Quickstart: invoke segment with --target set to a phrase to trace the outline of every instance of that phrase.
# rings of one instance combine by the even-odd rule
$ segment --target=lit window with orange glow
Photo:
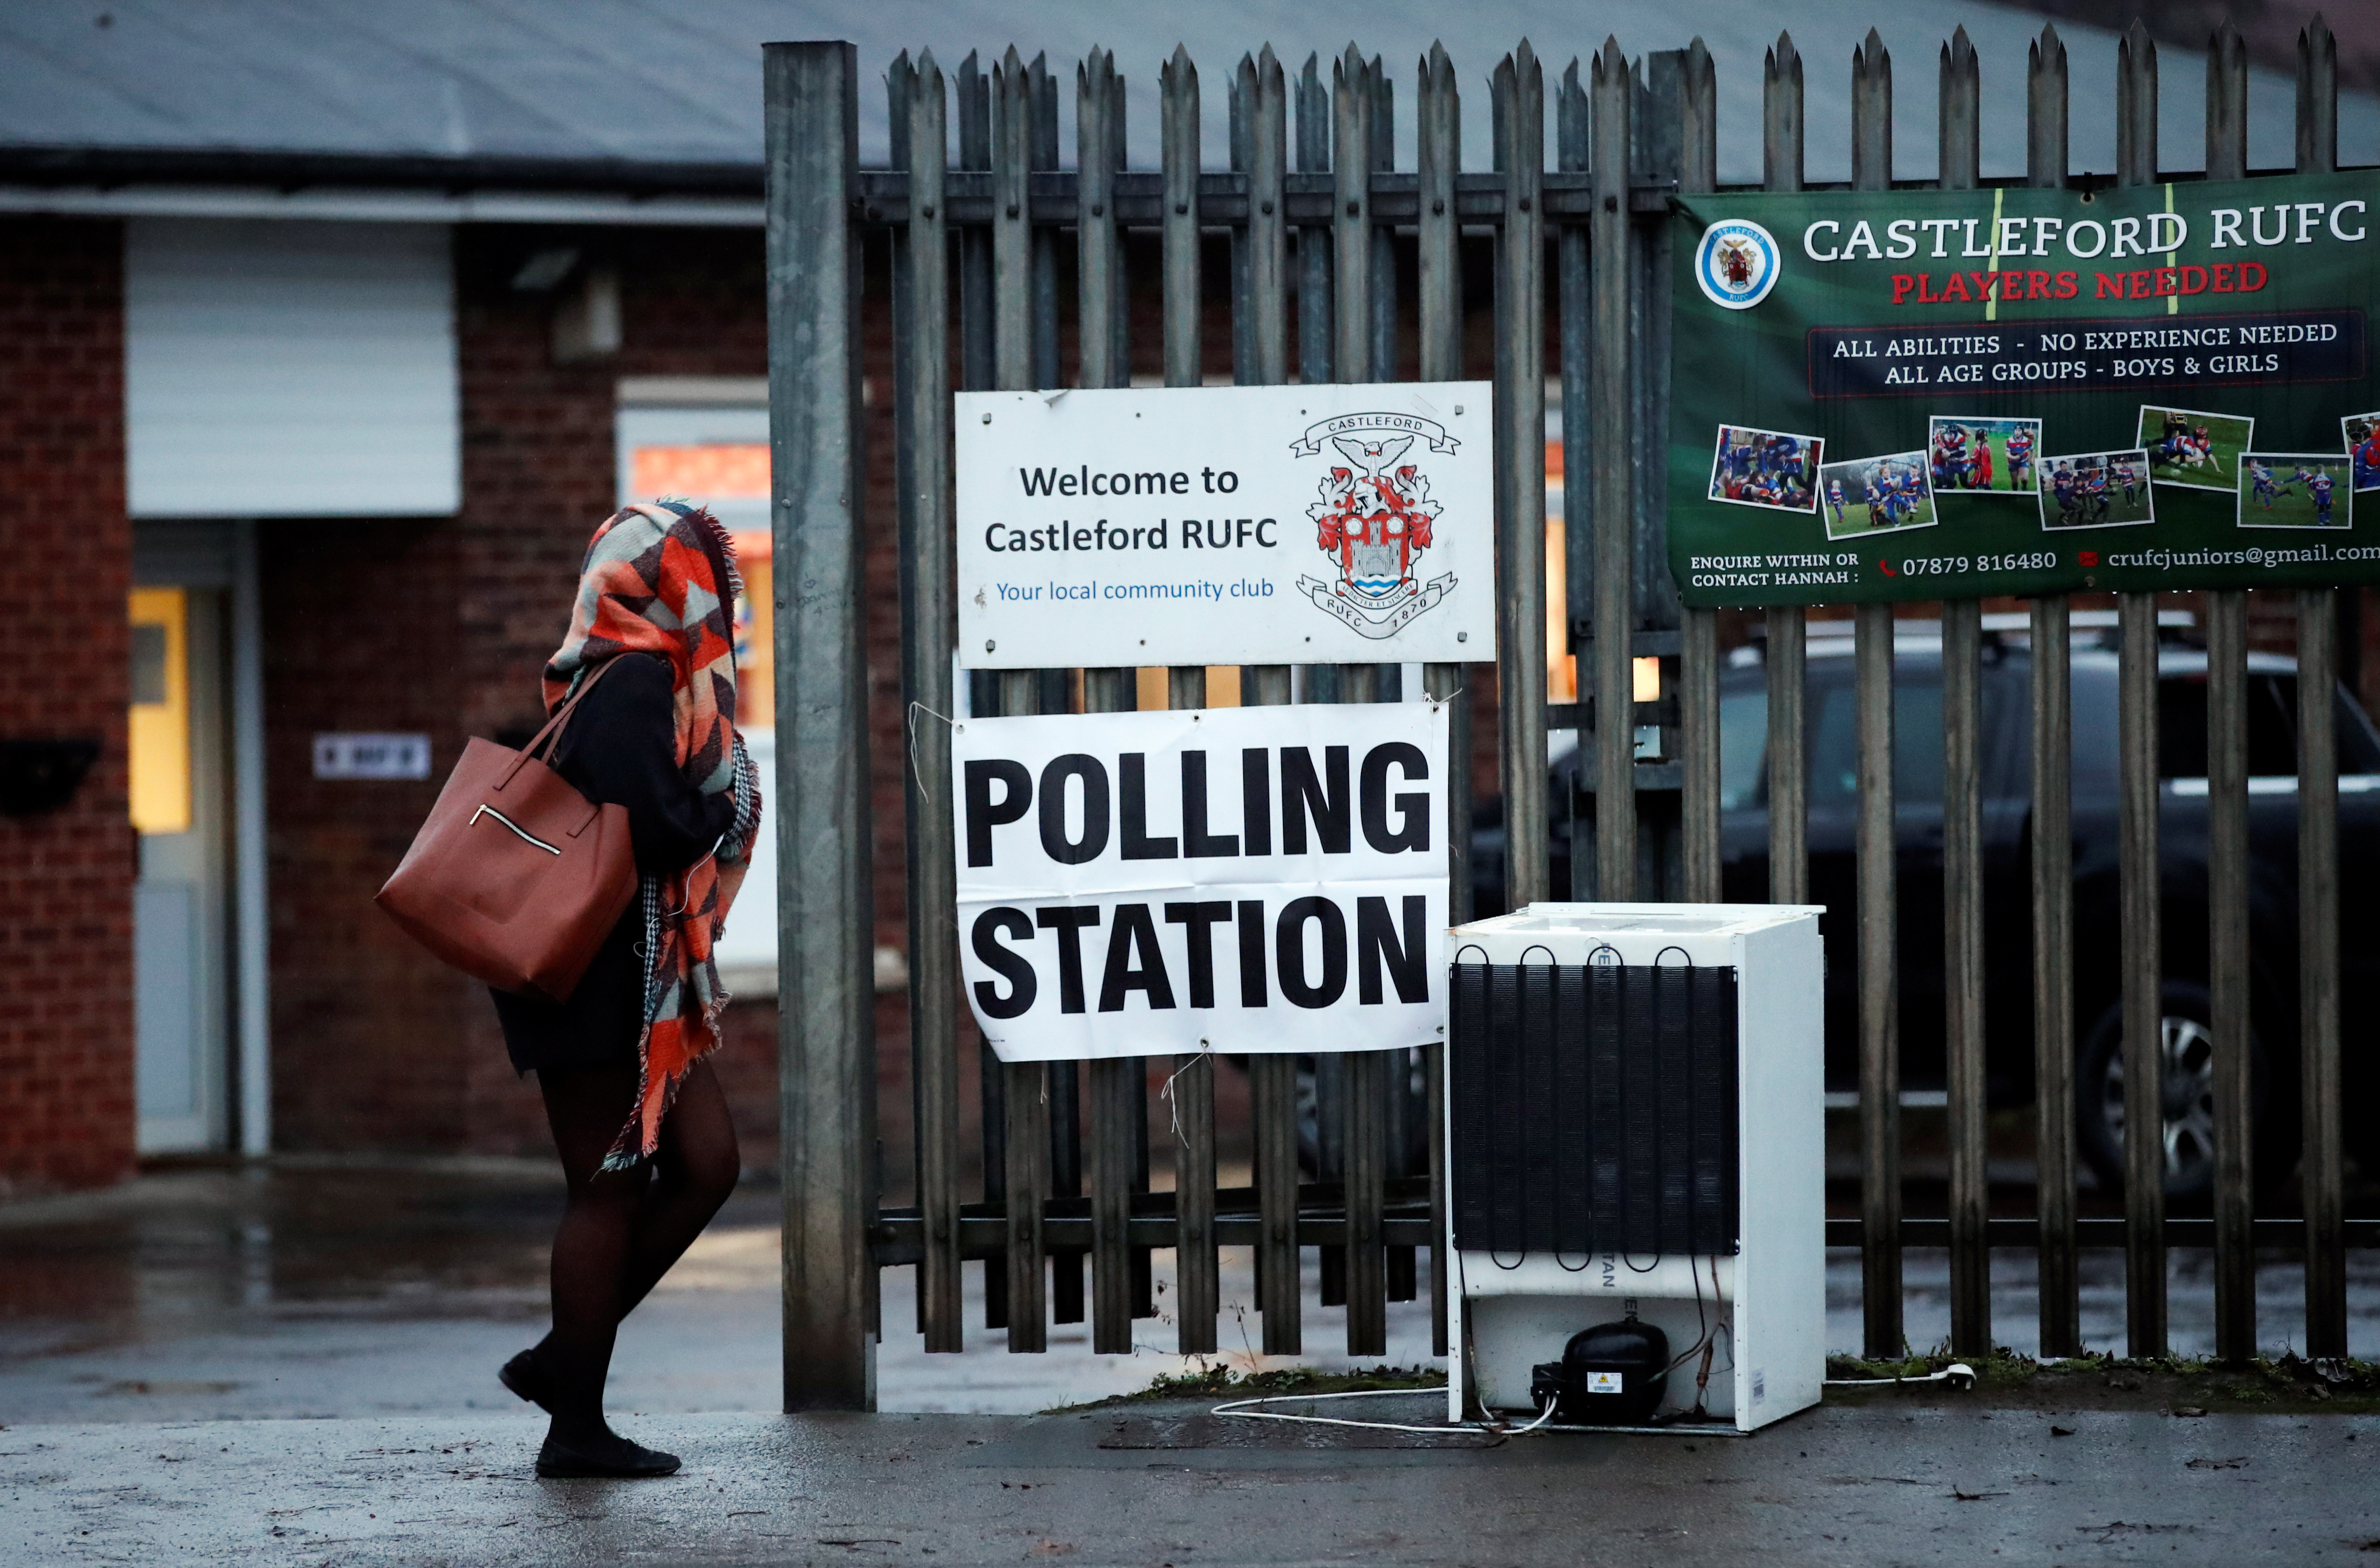
[[[629,492],[638,498],[674,497],[704,505],[729,522],[746,591],[733,607],[738,682],[737,723],[749,727],[773,724],[772,537],[765,529],[735,529],[731,519],[757,504],[764,517],[771,492],[770,450],[766,443],[638,444],[628,454]]]

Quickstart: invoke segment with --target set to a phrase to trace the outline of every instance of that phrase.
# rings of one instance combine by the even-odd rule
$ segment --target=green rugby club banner
[[[1677,202],[1668,522],[1671,566],[1688,604],[1752,606],[2114,590],[2323,587],[2380,582],[2380,387],[2374,379],[2367,313],[2380,292],[2380,179],[2367,172],[2081,191],[2015,188],[1694,196]]]

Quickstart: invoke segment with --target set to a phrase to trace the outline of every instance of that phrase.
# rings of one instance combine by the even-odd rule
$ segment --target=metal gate
[[[1405,1149],[1402,1052],[1326,1059],[1316,1076],[1326,1136],[1319,1180],[1301,1178],[1294,1059],[1251,1057],[1253,1187],[1218,1190],[1210,1056],[1172,1064],[1174,1191],[1148,1192],[1149,1099],[1140,1061],[1002,1065],[984,1054],[980,1197],[964,1195],[962,1062],[947,733],[914,721],[906,772],[911,1048],[917,1141],[914,1209],[882,1209],[875,1168],[861,442],[863,237],[889,230],[902,638],[902,701],[911,720],[953,711],[952,370],[965,388],[1055,388],[1070,322],[1078,386],[1128,384],[1124,233],[1160,238],[1163,382],[1201,382],[1203,334],[1227,333],[1238,383],[1390,380],[1411,365],[1424,381],[1464,373],[1464,233],[1491,235],[1499,599],[1502,607],[1493,685],[1510,906],[1551,896],[1719,898],[1719,639],[1717,612],[1682,608],[1662,544],[1671,195],[1717,189],[1713,61],[1700,43],[1630,61],[1608,43],[1555,84],[1548,161],[1545,68],[1525,42],[1495,67],[1491,172],[1463,172],[1455,67],[1441,47],[1420,62],[1414,100],[1418,168],[1393,166],[1394,91],[1382,62],[1353,48],[1291,79],[1267,48],[1226,79],[1231,167],[1201,169],[1201,80],[1178,49],[1160,74],[1162,141],[1158,173],[1126,168],[1124,84],[1111,54],[1081,63],[1073,93],[1080,152],[1059,168],[1060,82],[1013,49],[987,73],[970,56],[952,85],[929,53],[888,76],[892,166],[863,170],[857,161],[858,63],[844,43],[767,47],[767,184],[779,749],[785,1395],[787,1409],[872,1406],[877,1270],[919,1269],[918,1329],[929,1351],[962,1349],[962,1266],[986,1269],[988,1316],[1014,1351],[1041,1351],[1051,1310],[1079,1319],[1082,1258],[1090,1260],[1093,1345],[1128,1350],[1151,1307],[1148,1252],[1177,1254],[1179,1349],[1212,1352],[1219,1246],[1253,1245],[1265,1350],[1301,1348],[1298,1265],[1305,1247],[1324,1248],[1326,1297],[1343,1295],[1350,1354],[1385,1351],[1386,1302],[1427,1290],[1444,1354],[1442,1062],[1423,1051],[1427,1148]],[[1979,666],[1983,628],[1976,600],[1943,604],[1948,1213],[1946,1220],[1903,1218],[1896,947],[1892,608],[1855,611],[1860,1217],[1829,1222],[1828,1239],[1862,1248],[1866,1351],[1902,1352],[1902,1247],[1948,1246],[1952,1346],[1960,1355],[1989,1349],[1991,1247],[2037,1249],[2041,1347],[2079,1352],[2076,1247],[2121,1245],[2127,1257],[2129,1345],[2135,1355],[2167,1349],[2167,1248],[2212,1243],[2216,1259],[2217,1350],[2227,1359],[2254,1353],[2254,1246],[2301,1246],[2310,1352],[2345,1354],[2336,769],[2331,691],[2336,671],[2333,596],[2298,595],[2304,1221],[2254,1220],[2251,1181],[2244,593],[2208,594],[2211,952],[2216,1175],[2212,1220],[2167,1219],[2160,1138],[2132,1137],[2122,1219],[2077,1219],[2067,603],[2032,604],[2032,853],[2038,1214],[1987,1216]],[[2156,605],[2151,594],[2120,597],[2123,1059],[2156,1062],[2163,949],[2158,926]],[[1572,642],[1582,700],[1549,709],[1545,676],[1547,309],[1557,326]],[[1137,705],[1130,669],[1007,673],[977,680],[976,712],[1112,711]],[[1770,898],[1808,899],[1807,759],[1798,746],[1767,752]],[[2118,183],[2159,178],[2155,45],[2138,23],[2120,43]],[[1892,67],[1873,31],[1852,58],[1852,189],[1890,186]],[[2032,48],[2026,184],[2068,184],[2066,50],[2051,26]],[[1980,185],[1977,60],[1962,30],[1938,61],[1940,186]],[[2205,65],[2207,177],[2246,174],[2246,55],[2227,23]],[[1766,67],[1765,189],[1803,188],[1803,63],[1781,34]],[[2300,42],[2296,161],[2302,171],[2336,166],[2336,64],[2318,20]],[[1390,697],[1378,666],[1245,668],[1241,698],[1251,704]],[[1765,613],[1768,734],[1803,731],[1805,613]],[[1549,885],[1548,727],[1576,727],[1591,809],[1566,817],[1571,886]],[[1428,694],[1455,699],[1457,757],[1486,670],[1433,665]],[[1204,307],[1202,235],[1228,233],[1228,310]],[[2127,1124],[2158,1125],[2159,1073],[2125,1076]],[[1636,724],[1675,726],[1674,761],[1638,762]],[[1635,700],[1633,662],[1658,658],[1672,698]],[[1467,840],[1452,833],[1453,913],[1468,913]],[[1171,672],[1176,708],[1207,700],[1202,669]],[[1468,821],[1467,768],[1454,768],[1453,822]],[[1073,246],[1075,298],[1062,300],[1059,247]]]

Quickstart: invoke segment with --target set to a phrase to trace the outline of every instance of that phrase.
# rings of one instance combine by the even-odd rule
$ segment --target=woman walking
[[[494,1003],[516,1070],[536,1073],[567,1183],[567,1206],[552,1250],[552,1331],[501,1368],[504,1385],[552,1416],[536,1466],[541,1477],[671,1475],[681,1461],[613,1433],[602,1416],[602,1397],[617,1325],[687,1248],[734,1188],[741,1164],[730,1112],[705,1056],[719,1046],[723,991],[710,954],[759,827],[758,776],[734,723],[735,684],[731,613],[740,584],[728,535],[706,511],[674,503],[626,507],[598,528],[586,554],[568,636],[544,669],[543,698],[550,713],[600,672],[603,676],[565,724],[552,763],[589,802],[625,808],[640,891],[565,1003],[496,991]]]

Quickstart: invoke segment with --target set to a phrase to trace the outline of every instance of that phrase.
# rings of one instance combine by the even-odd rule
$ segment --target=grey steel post
[[[1267,1355],[1302,1354],[1300,1248],[1297,1234],[1300,1175],[1297,1130],[1296,1057],[1269,1052],[1249,1059],[1256,1139],[1257,1177],[1260,1228],[1257,1276],[1264,1350]],[[1292,699],[1291,668],[1285,665],[1243,667],[1242,701],[1245,706],[1286,706]]]
[[[988,390],[995,384],[992,311],[993,280],[991,232],[988,227],[969,225],[959,232],[962,386],[971,390]],[[990,84],[980,68],[978,55],[972,51],[960,67],[956,78],[959,124],[960,168],[976,172],[990,169]]]
[[[1943,854],[1945,934],[1945,1027],[1949,1179],[1951,1346],[1955,1355],[1983,1355],[1991,1348],[1986,1133],[1981,735],[1981,604],[1972,599],[1942,605],[1943,716],[1945,744]],[[1962,26],[1941,50],[1938,67],[1939,186],[1969,191],[1979,184],[1979,68],[1970,40]]]
[[[2348,1355],[2347,1289],[2344,1264],[2340,1001],[2336,717],[2338,595],[2329,590],[2301,590],[2298,598],[2299,725],[2299,1005],[2302,1129],[2301,1177],[2305,1230],[2305,1309],[2308,1354],[2320,1358]],[[2337,167],[2337,47],[2329,30],[2316,18],[2300,34],[2297,87],[2297,168],[2301,172],[2329,172]]]
[[[996,386],[992,235],[990,226],[970,225],[959,230],[959,287],[962,385],[968,390],[988,390]],[[988,1042],[978,1039],[979,1134],[983,1199],[1003,1213],[1006,1195],[1006,1155],[1005,1069]],[[980,68],[978,54],[970,51],[956,73],[960,169],[988,172],[991,166],[991,84]],[[982,1259],[985,1328],[1004,1329],[1008,1323],[1005,1257],[994,1256]],[[982,683],[997,689],[1000,681],[996,675]]]
[[[1680,749],[1682,764],[1682,846],[1683,897],[1692,902],[1718,902],[1722,897],[1720,839],[1720,751],[1718,729],[1719,662],[1717,611],[1688,606],[1682,608],[1680,675]],[[1699,36],[1691,43],[1683,60],[1680,191],[1684,197],[1706,193],[1717,188],[1717,98],[1714,63]]]
[[[1335,314],[1334,359],[1340,382],[1363,383],[1372,381],[1372,285],[1370,184],[1373,95],[1370,67],[1352,43],[1332,69],[1333,149],[1333,237]]]
[[[1332,225],[1330,221],[1304,225],[1299,231],[1300,270],[1299,334],[1300,380],[1318,384],[1334,380],[1334,281]],[[1331,175],[1333,164],[1333,110],[1331,91],[1320,80],[1318,55],[1309,55],[1297,86],[1296,153],[1300,173]],[[1319,1179],[1331,1184],[1341,1177],[1339,1126],[1341,1061],[1335,1054],[1317,1058],[1313,1070]],[[1328,1246],[1319,1248],[1320,1301],[1325,1306],[1344,1304],[1343,1247]],[[1306,664],[1300,700],[1309,702],[1339,700],[1341,666]]]
[[[994,369],[1000,390],[1026,390],[1033,385],[1033,315],[1029,184],[1034,133],[1032,81],[1026,67],[1013,45],[993,72],[990,145],[992,182]],[[1050,1185],[1050,1105],[1047,1073],[1040,1063],[1008,1063],[1002,1065],[1007,1240],[1008,1349],[1013,1353],[1038,1353],[1046,1350],[1048,1291],[1043,1224]],[[1039,711],[1037,672],[1011,670],[1000,675],[1002,711],[1013,716]]]
[[[1254,1117],[1259,1225],[1257,1287],[1265,1355],[1302,1354],[1300,1250],[1297,1235],[1300,1177],[1297,1130],[1296,1057],[1270,1052],[1249,1057]],[[1243,667],[1241,699],[1244,706],[1281,706],[1291,702],[1291,669],[1285,665]]]
[[[1249,132],[1249,213],[1246,227],[1250,357],[1249,378],[1252,384],[1281,384],[1287,376],[1286,298],[1288,269],[1286,214],[1286,101],[1282,69],[1269,43],[1254,61],[1243,60],[1241,73]]]
[[[2340,1002],[2338,942],[2338,763],[2336,746],[2336,596],[2329,590],[2307,590],[2298,596],[2299,773],[2299,972],[2307,1343],[2309,1355],[2335,1358],[2348,1354],[2347,1285],[2344,1266]]]
[[[1460,380],[1462,375],[1462,294],[1455,184],[1460,166],[1459,91],[1451,59],[1439,43],[1420,63],[1416,100],[1418,297],[1420,378],[1426,381]],[[1450,889],[1449,923],[1462,924],[1470,918],[1470,700],[1463,692],[1465,667],[1460,663],[1433,663],[1423,672],[1427,695],[1450,704],[1446,829]],[[1427,1167],[1431,1209],[1430,1285],[1434,1355],[1448,1354],[1449,1315],[1444,1131],[1444,1046],[1424,1047]]]
[[[1386,225],[1373,225],[1369,249],[1373,274],[1369,290],[1372,343],[1366,358],[1371,369],[1368,379],[1378,382],[1397,381],[1397,276],[1395,227]],[[1371,104],[1370,122],[1370,169],[1377,174],[1394,172],[1394,85],[1378,54],[1368,63]],[[1392,668],[1386,673],[1392,677],[1400,673]]]
[[[1215,1220],[1217,1188],[1214,1110],[1214,1051],[1206,1049],[1176,1056],[1172,1083],[1172,1103],[1178,1130],[1175,1181],[1178,1353],[1184,1355],[1210,1355],[1216,1351],[1220,1290]],[[1178,711],[1206,707],[1206,668],[1182,665],[1169,670],[1169,706]]]
[[[1334,364],[1341,383],[1362,383],[1373,380],[1373,226],[1370,202],[1376,84],[1372,67],[1351,43],[1332,70],[1333,150]],[[1346,1242],[1339,1256],[1344,1259],[1347,1352],[1352,1355],[1386,1354],[1386,1261],[1381,1244],[1385,1199],[1381,1143],[1379,1053],[1366,1051],[1334,1060],[1341,1094],[1342,1175],[1346,1209]],[[1344,700],[1371,699],[1377,666],[1350,666],[1341,675]],[[1334,1075],[1318,1075],[1318,1088]]]
[[[1594,528],[1592,384],[1597,326],[1594,319],[1589,224],[1572,218],[1554,231],[1562,460],[1564,625],[1548,634],[1572,659],[1573,692],[1586,699],[1578,706],[1591,716],[1595,695],[1594,641],[1597,535]],[[1553,891],[1572,901],[1600,897],[1595,846],[1596,816],[1588,803],[1597,784],[1586,760],[1596,755],[1594,725],[1583,721],[1576,732],[1579,763],[1563,815],[1569,838],[1570,882]],[[1556,166],[1565,174],[1585,174],[1592,166],[1592,114],[1578,59],[1571,60],[1556,88]]]
[[[1506,900],[1512,909],[1547,897],[1548,877],[1545,720],[1543,377],[1544,322],[1540,196],[1544,158],[1544,88],[1542,67],[1526,42],[1499,64],[1491,80],[1496,131],[1495,167],[1504,176],[1502,223],[1497,237],[1495,402],[1498,539],[1500,777],[1504,801]],[[1624,393],[1625,380],[1615,381],[1615,398]]]
[[[2062,594],[2036,598],[2031,606],[2033,959],[2034,978],[2036,1191],[2040,1340],[2045,1356],[2080,1355],[2079,1293],[2075,1242],[2073,1028],[2070,645],[2070,601]]]
[[[1118,352],[1113,319],[1124,311],[1120,230],[1114,213],[1114,179],[1122,162],[1115,152],[1122,136],[1120,85],[1111,51],[1095,50],[1077,68],[1077,216],[1080,381],[1086,388],[1111,388],[1128,385],[1128,370]]]
[[[1346,1240],[1346,1346],[1350,1356],[1386,1355],[1387,1346],[1386,1310],[1388,1296],[1384,1246],[1384,1064],[1392,1052],[1364,1051],[1342,1054],[1344,1174]]]
[[[1594,350],[1589,385],[1590,450],[1604,459],[1592,464],[1590,486],[1594,536],[1593,682],[1595,725],[1597,891],[1603,901],[1635,899],[1637,869],[1633,663],[1633,567],[1637,475],[1631,452],[1634,376],[1632,336],[1635,272],[1631,254],[1630,171],[1635,74],[1613,37],[1590,63],[1592,213],[1588,224],[1591,261],[1588,280]],[[1535,751],[1542,776],[1544,749],[1541,739]]]
[[[1298,345],[1300,381],[1318,384],[1333,380],[1331,227],[1328,225],[1306,224],[1298,230],[1299,296]],[[1319,79],[1318,55],[1310,55],[1300,74],[1296,91],[1295,156],[1299,173],[1330,174],[1332,164],[1330,93]]]
[[[2338,113],[2337,44],[2333,34],[2318,14],[2300,31],[2296,87],[2295,167],[2299,173],[2329,172],[2337,170]]]
[[[908,539],[916,528],[914,460],[917,434],[909,416],[913,396],[912,359],[914,351],[911,224],[904,223],[889,228],[891,325],[892,352],[893,480],[896,538]],[[883,78],[887,94],[889,168],[909,171],[910,110],[918,71],[905,50],[891,64]],[[912,1123],[922,1129],[926,1064],[918,1059],[922,1041],[913,1010],[910,1029]],[[905,568],[902,583],[904,707],[915,695],[908,686],[909,588]],[[912,1177],[923,1214],[927,1153],[922,1138],[912,1138]],[[929,1304],[921,1258],[914,1295],[915,1331],[923,1335],[928,1328]],[[905,889],[918,862],[914,853],[905,853]],[[909,842],[913,822],[905,787],[905,846]],[[880,1329],[881,1270],[876,1272]],[[905,897],[905,911],[915,908],[915,897]],[[914,924],[906,951],[916,951]]]
[[[2250,1067],[2249,889],[2247,738],[2246,593],[2238,590],[2209,592],[2207,724],[2209,973],[2213,1027],[2215,1282],[2217,1358],[2242,1365],[2255,1355],[2255,1264],[2252,1230],[2252,1085]],[[2206,177],[2226,180],[2245,178],[2247,160],[2247,55],[2244,39],[2228,18],[2211,39],[2205,65]]]
[[[1077,69],[1078,291],[1081,384],[1097,389],[1123,384],[1126,378],[1112,320],[1123,311],[1120,237],[1113,209],[1121,117],[1112,53],[1095,49]],[[1131,1199],[1136,1185],[1135,1124],[1144,1114],[1144,1063],[1139,1057],[1094,1060],[1087,1066],[1090,1101],[1088,1158],[1092,1204],[1092,1347],[1095,1354],[1130,1354],[1134,1311],[1134,1253],[1128,1239]],[[1085,712],[1129,711],[1135,706],[1133,670],[1087,669],[1082,673]]]
[[[911,1029],[917,1106],[917,1184],[925,1246],[919,1279],[920,1315],[928,1352],[964,1350],[959,1224],[958,949],[955,918],[955,855],[950,799],[950,732],[940,717],[953,712],[953,669],[956,598],[953,553],[948,234],[943,190],[948,151],[945,82],[929,51],[906,80],[907,101],[898,107],[906,123],[910,177],[907,335],[903,416],[910,450],[901,554],[905,693],[921,710],[905,791]]]
[[[2213,1055],[2216,1354],[2220,1360],[2243,1364],[2255,1354],[2254,1258],[2252,1230],[2252,1092],[2249,1051],[2249,997],[2246,597],[2242,590],[2218,590],[2207,594],[2208,631],[2207,735],[2209,975],[2214,1032]],[[2244,79],[2244,46],[2238,51]]]
[[[1198,203],[1199,103],[1197,73],[1184,48],[1180,45],[1161,68],[1161,157],[1164,184],[1162,231],[1163,348],[1165,385],[1196,387],[1201,382],[1199,307],[1201,298]]]
[[[1254,61],[1244,60],[1240,68],[1241,107],[1246,118],[1246,172],[1249,179],[1247,325],[1250,381],[1257,384],[1279,384],[1287,379],[1286,298],[1289,286],[1286,211],[1287,123],[1285,76],[1269,44]],[[1301,1354],[1295,1057],[1268,1053],[1249,1057],[1259,1231],[1257,1256],[1257,1286],[1265,1355]],[[1243,666],[1240,695],[1243,706],[1287,705],[1292,695],[1289,665]]]
[[[1991,1342],[1985,1015],[1984,869],[1981,775],[1981,602],[1961,599],[1942,605],[1945,761],[1943,790],[1943,874],[1945,903],[1946,1057],[1949,1177],[1951,1349],[1956,1355],[1987,1355]]]
[[[1034,132],[1030,75],[1013,45],[994,69],[991,87],[994,371],[1002,390],[1025,390],[1034,384],[1029,179]]]
[[[1872,1357],[1897,1356],[1904,1353],[1902,1291],[1896,820],[1893,771],[1893,607],[1888,603],[1861,603],[1854,612],[1855,682],[1859,797],[1855,840],[1861,1112],[1863,1141],[1863,1295],[1865,1351]],[[1876,190],[1890,188],[1892,95],[1889,56],[1874,29],[1852,55],[1852,182],[1855,188]]]
[[[2155,595],[2146,591],[2119,594],[2119,885],[2127,1168],[2126,1215],[2128,1354],[2136,1356],[2163,1355],[2168,1350],[2162,1075],[2161,893],[2159,883],[2156,673],[2158,651]],[[2119,42],[2117,89],[2118,183],[2131,188],[2155,183],[2157,175],[2155,48],[2143,24],[2136,20]]]
[[[1651,657],[1654,698],[1667,692],[1670,707],[1678,705],[1678,667],[1640,641],[1646,632],[1669,634],[1682,660],[1685,637],[1682,595],[1670,565],[1667,440],[1671,405],[1671,352],[1678,253],[1672,225],[1637,221],[1628,225],[1632,408],[1628,463],[1634,474],[1630,549],[1632,658]],[[1691,50],[1648,51],[1638,62],[1633,95],[1633,177],[1675,182],[1682,178]],[[1633,794],[1636,896],[1675,901],[1683,898],[1683,790],[1678,796]],[[1665,733],[1664,752],[1684,764],[1679,727],[1636,703],[1632,673],[1629,735],[1633,756],[1638,719]]]
[[[867,708],[858,307],[862,254],[851,217],[857,186],[857,52],[846,42],[764,45],[767,278],[779,752],[772,803],[778,850],[780,1122],[783,1168],[783,1394],[785,1410],[873,1409],[876,1330],[869,1306],[875,1075]]]
[[[2033,810],[2031,832],[2039,1337],[2045,1356],[2081,1354],[2076,1237],[2071,799],[2070,601],[2058,594],[2034,600],[2031,607],[2031,778]],[[2036,188],[2059,188],[2067,178],[2069,82],[2066,49],[2050,24],[2028,50],[2028,184]]]
[[[1131,1354],[1134,1274],[1128,1234],[1134,1180],[1132,1124],[1146,1090],[1143,1058],[1099,1059],[1090,1063],[1093,1266],[1092,1334],[1094,1354]],[[1135,672],[1130,668],[1086,668],[1083,672],[1083,707],[1086,713],[1130,711],[1136,708]]]
[[[1168,386],[1196,386],[1201,383],[1198,178],[1200,141],[1200,109],[1197,74],[1185,50],[1179,46],[1161,70],[1161,162],[1164,177],[1162,300],[1165,376]],[[1211,1053],[1205,1051],[1178,1057],[1172,1083],[1176,1130],[1177,1343],[1181,1354],[1208,1354],[1215,1348],[1218,1290],[1213,1214],[1215,1198]],[[1171,670],[1168,691],[1172,707],[1204,706],[1204,667]]]
[[[1807,755],[1804,742],[1806,614],[1800,606],[1779,606],[1766,611],[1766,677],[1767,691],[1767,766],[1769,901],[1779,904],[1806,905],[1809,898],[1807,839]],[[1804,161],[1803,67],[1789,34],[1781,32],[1764,60],[1764,189],[1796,192],[1803,188]]]
[[[1057,286],[1058,231],[1052,225],[1030,227],[1030,256],[1033,384],[1043,389],[1057,386],[1059,379],[1059,317]],[[1038,53],[1026,70],[1031,125],[1030,169],[1055,173],[1059,164],[1058,91],[1048,71],[1046,53]],[[1060,1321],[1080,1320],[1078,1313],[1071,1319],[1062,1316]]]

